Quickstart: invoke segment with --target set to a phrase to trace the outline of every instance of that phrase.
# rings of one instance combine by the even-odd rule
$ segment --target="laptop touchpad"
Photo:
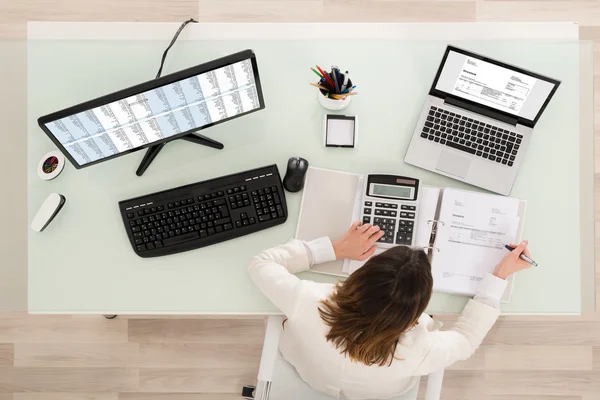
[[[462,178],[466,177],[471,162],[471,158],[466,157],[450,152],[442,151],[438,160],[436,167],[436,169],[455,176]]]

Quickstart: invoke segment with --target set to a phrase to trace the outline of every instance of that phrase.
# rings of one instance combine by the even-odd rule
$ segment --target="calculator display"
[[[401,186],[386,185],[376,184],[371,184],[371,194],[374,195],[401,198],[408,199],[412,199],[413,193],[414,188]]]

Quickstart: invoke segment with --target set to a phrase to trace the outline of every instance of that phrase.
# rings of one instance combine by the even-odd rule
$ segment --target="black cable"
[[[188,24],[192,22],[197,23],[199,22],[197,21],[192,18],[190,18],[190,19],[182,23],[182,24],[177,31],[174,36],[168,47],[167,47],[162,56],[161,63],[155,79],[160,77],[162,72],[163,66],[169,51],[176,41],[178,37],[187,24]]]

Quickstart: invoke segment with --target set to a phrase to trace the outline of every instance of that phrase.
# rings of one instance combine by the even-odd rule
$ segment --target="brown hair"
[[[321,317],[330,328],[326,338],[353,361],[357,361],[369,366],[374,365],[384,366],[392,363],[398,342],[403,334],[415,325],[429,302],[432,292],[433,281],[430,264],[424,250],[403,246],[397,246],[371,258],[365,265],[352,274],[345,282],[339,283],[335,291],[330,297],[323,301],[319,311]]]

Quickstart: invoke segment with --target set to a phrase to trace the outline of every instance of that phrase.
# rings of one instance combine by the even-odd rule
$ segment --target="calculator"
[[[398,245],[412,245],[414,240],[419,204],[419,196],[420,183],[418,179],[401,176],[378,174],[370,174],[366,176],[362,198],[362,206],[361,215],[363,224],[369,223],[380,227],[385,233],[377,242],[377,246],[381,248],[388,248]]]

